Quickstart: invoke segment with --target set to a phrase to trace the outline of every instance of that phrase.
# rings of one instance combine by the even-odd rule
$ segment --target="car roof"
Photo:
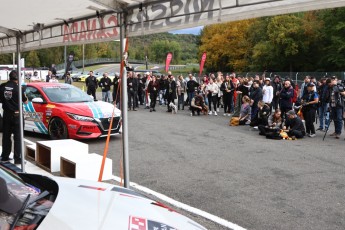
[[[44,82],[35,82],[33,83],[28,83],[27,86],[35,86],[40,88],[48,86],[51,86],[49,87],[53,86],[60,87],[58,86],[69,85],[64,83],[60,83]]]

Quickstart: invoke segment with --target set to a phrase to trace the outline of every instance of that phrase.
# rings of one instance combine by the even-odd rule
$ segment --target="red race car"
[[[67,138],[76,139],[85,139],[102,137],[107,135],[114,110],[113,121],[111,132],[112,135],[119,133],[121,126],[121,111],[113,106],[113,104],[101,101],[94,101],[92,97],[73,85],[56,83],[28,83],[25,88],[25,93],[28,99],[28,103],[23,106],[23,112],[25,123],[24,130],[32,132],[47,134],[53,139],[63,139]]]

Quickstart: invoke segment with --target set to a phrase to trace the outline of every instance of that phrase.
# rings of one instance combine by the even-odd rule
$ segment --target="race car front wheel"
[[[67,139],[68,137],[68,132],[67,127],[65,123],[61,118],[55,117],[50,121],[48,129],[49,131],[50,138],[54,140],[59,139]]]

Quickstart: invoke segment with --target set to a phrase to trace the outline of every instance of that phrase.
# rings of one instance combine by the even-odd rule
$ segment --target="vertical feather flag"
[[[204,52],[201,58],[200,67],[200,74],[199,75],[201,76],[204,66],[204,65],[206,61],[206,56],[207,58],[206,52]]]
[[[167,54],[166,61],[165,71],[168,72],[171,60],[172,60],[172,53],[170,52]]]

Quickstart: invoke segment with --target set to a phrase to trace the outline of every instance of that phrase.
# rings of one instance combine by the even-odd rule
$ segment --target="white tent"
[[[127,32],[127,36],[135,36],[168,31],[222,22],[265,16],[312,10],[345,6],[345,0],[72,0],[28,0],[24,1],[18,0],[1,0],[2,10],[0,17],[0,53],[16,52],[16,37],[20,37],[21,51],[57,46],[108,41],[119,39],[119,13],[124,15]]]

